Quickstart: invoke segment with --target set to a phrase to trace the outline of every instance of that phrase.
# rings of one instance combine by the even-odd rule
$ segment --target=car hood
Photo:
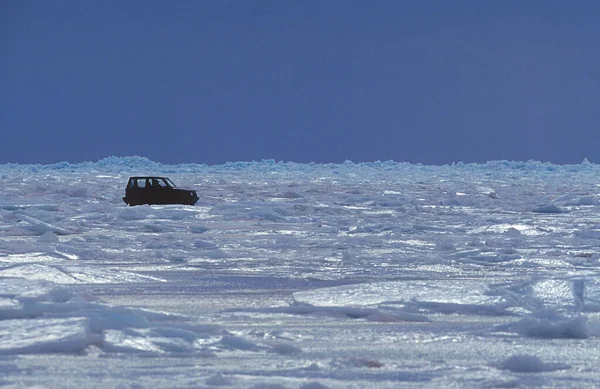
[[[179,191],[189,192],[193,192],[196,193],[196,190],[194,189],[183,188],[177,187],[178,188],[174,188],[174,190]]]

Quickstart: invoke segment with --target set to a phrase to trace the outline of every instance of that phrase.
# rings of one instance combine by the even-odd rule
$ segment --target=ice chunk
[[[221,345],[225,346],[226,348],[238,350],[255,350],[259,347],[255,343],[247,339],[238,336],[230,335],[226,335],[220,340]]]
[[[537,281],[532,284],[532,297],[543,303],[543,306],[548,307],[578,309],[582,306],[583,292],[581,282],[575,282],[571,280],[551,279]]]
[[[57,235],[52,231],[46,231],[45,233],[40,236],[40,241],[47,243],[59,243],[59,240]]]
[[[0,270],[0,275],[4,277],[14,277],[23,278],[31,280],[44,280],[59,284],[72,284],[77,283],[77,280],[72,276],[56,267],[33,263],[34,264],[26,264],[18,266],[14,266]]]
[[[221,387],[219,386],[227,387],[232,385],[232,380],[226,377],[219,373],[212,375],[205,380],[205,384],[211,386],[216,386]]]
[[[273,346],[273,351],[279,354],[283,355],[298,354],[302,352],[300,348],[290,344],[284,343],[280,343]]]
[[[0,321],[0,354],[35,353],[60,352],[74,352],[83,351],[90,342],[92,338],[88,337],[89,331],[89,323],[86,318],[76,317],[75,318],[55,319],[27,319],[5,320]]]
[[[128,352],[157,353],[161,354],[168,353],[188,353],[194,351],[193,344],[188,339],[176,336],[168,336],[168,334],[162,334],[152,329],[135,329],[129,328],[121,331],[113,330],[106,330],[104,338],[103,349],[108,352]]]
[[[329,389],[329,387],[325,385],[318,382],[307,382],[309,383],[305,383],[299,388],[302,389]]]
[[[517,322],[499,325],[495,326],[492,331],[503,332],[512,332],[524,336],[529,337],[559,339],[563,338],[582,339],[589,338],[590,332],[587,323],[587,318],[583,316],[569,317],[564,317],[554,310],[546,309],[534,313]]]
[[[256,308],[237,308],[225,309],[226,312],[246,312],[275,313],[305,315],[310,314],[335,317],[357,319],[365,319],[370,321],[385,322],[413,321],[418,322],[427,322],[431,320],[425,316],[399,310],[387,309],[362,308],[342,306],[314,306],[307,304],[301,304],[284,307]]]
[[[137,207],[124,209],[120,211],[117,215],[121,220],[128,221],[134,221],[146,219],[148,215],[147,207]]]
[[[341,286],[294,293],[294,298],[297,302],[306,303],[317,306],[332,306],[369,305],[387,303],[407,304],[413,307],[420,305],[427,306],[429,310],[446,307],[452,307],[460,310],[460,306],[467,307],[475,306],[489,308],[493,311],[502,310],[506,305],[506,299],[501,295],[489,295],[487,285],[481,281],[463,280],[441,280],[439,281],[401,281],[379,282]]]
[[[218,249],[218,246],[214,243],[210,241],[204,240],[197,240],[194,242],[194,246],[200,249],[209,250],[214,250]]]
[[[43,235],[47,232],[52,232],[58,235],[68,235],[73,234],[78,231],[60,227],[43,221],[27,215],[21,212],[15,212],[15,216],[19,219],[30,224],[31,225],[31,229],[39,235]]]
[[[544,205],[533,209],[533,212],[540,213],[556,214],[565,212],[563,209],[555,205]]]
[[[502,369],[518,373],[535,373],[569,369],[570,365],[559,363],[543,363],[538,357],[531,355],[514,355],[502,362],[499,366]]]
[[[190,226],[190,231],[193,233],[197,234],[201,234],[209,230],[209,228],[208,227],[197,225],[199,226]]]
[[[14,277],[23,278],[31,280],[45,280],[57,284],[98,284],[121,283],[125,282],[132,283],[152,281],[164,282],[164,280],[158,278],[120,270],[96,268],[86,266],[70,265],[61,266],[57,265],[48,265],[36,263],[31,263],[0,269],[0,276],[7,277]]]

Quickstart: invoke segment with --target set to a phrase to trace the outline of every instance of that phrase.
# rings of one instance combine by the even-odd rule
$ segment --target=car
[[[125,203],[131,206],[146,204],[174,204],[195,205],[199,198],[195,190],[181,189],[176,187],[174,183],[167,177],[143,176],[129,177],[123,200]]]

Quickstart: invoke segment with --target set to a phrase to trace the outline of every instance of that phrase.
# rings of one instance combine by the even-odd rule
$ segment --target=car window
[[[146,180],[144,179],[139,179],[138,182],[138,187],[141,188],[145,188],[146,186]]]

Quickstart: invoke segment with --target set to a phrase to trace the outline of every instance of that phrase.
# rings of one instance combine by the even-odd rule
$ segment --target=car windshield
[[[168,187],[174,188],[176,187],[174,183],[168,178],[164,178],[159,180],[160,184],[161,182],[161,186],[167,186]],[[163,181],[164,181],[164,185],[163,185]]]

